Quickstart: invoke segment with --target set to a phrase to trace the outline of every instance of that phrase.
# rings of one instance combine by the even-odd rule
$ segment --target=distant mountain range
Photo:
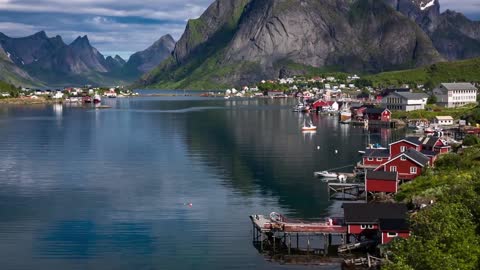
[[[480,56],[480,23],[469,20],[461,14],[451,11],[440,13],[440,4],[437,0],[221,0],[215,0],[199,19],[190,20],[172,55],[157,68],[143,77],[138,84],[148,87],[208,89],[256,82],[266,79],[326,71],[342,71],[364,73],[373,73],[419,67],[442,61],[464,59]]]
[[[49,38],[43,31],[30,36],[21,38],[12,38],[0,33],[0,80],[19,85],[25,85],[40,86],[44,85],[53,86],[94,84],[92,85],[107,85],[128,84],[139,78],[142,74],[151,70],[171,55],[175,42],[170,35],[164,36],[147,50],[137,53],[127,62],[119,56],[105,58],[100,52],[91,45],[87,36],[79,37],[70,44],[66,45],[60,36]]]

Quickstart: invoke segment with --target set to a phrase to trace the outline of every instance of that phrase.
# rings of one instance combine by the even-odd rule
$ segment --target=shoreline
[[[51,100],[46,99],[42,98],[35,99],[25,98],[8,98],[4,99],[0,99],[0,104],[11,105],[35,105],[54,104],[58,104],[62,103],[61,101]]]

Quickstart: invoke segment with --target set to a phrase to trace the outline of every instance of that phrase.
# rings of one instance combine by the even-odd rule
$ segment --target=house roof
[[[366,110],[366,114],[380,114],[384,112],[384,111],[388,109],[384,108],[367,108]]]
[[[441,85],[446,89],[450,91],[451,90],[478,90],[475,86],[470,83],[442,83]]]
[[[405,140],[416,145],[422,145],[421,138],[419,137],[406,137]]]
[[[367,224],[378,223],[382,219],[405,219],[407,214],[407,208],[405,204],[385,203],[374,204],[358,203],[343,203],[345,222],[347,224]]]
[[[380,219],[380,224],[379,222],[380,230],[383,231],[410,231],[410,229],[408,221],[404,218],[402,219]]]
[[[403,153],[405,155],[412,160],[422,165],[422,166],[426,166],[429,162],[430,160],[428,157],[421,153],[413,149],[409,149]]]
[[[371,180],[380,180],[393,181],[397,181],[398,179],[398,173],[396,172],[375,171],[370,171],[369,169],[366,174],[366,179]]]
[[[404,98],[408,100],[412,100],[427,99],[428,97],[429,96],[424,93],[419,93],[401,92],[394,92],[393,95],[396,95]]]
[[[437,116],[434,118],[438,120],[442,120],[453,121],[454,120],[452,116]]]
[[[422,150],[421,153],[426,156],[436,156],[437,154],[436,152],[428,150]]]
[[[390,157],[390,153],[388,149],[367,149],[365,152],[364,157]]]
[[[436,143],[437,143],[440,138],[437,136],[433,136],[431,137],[427,137],[423,140],[422,144],[426,146],[433,147],[434,147]]]
[[[391,145],[396,144],[402,142],[407,142],[417,146],[423,145],[422,144],[421,138],[417,137],[407,137],[401,140],[397,141],[389,144]]]

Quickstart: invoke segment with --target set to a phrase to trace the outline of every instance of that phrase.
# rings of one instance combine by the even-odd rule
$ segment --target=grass
[[[388,72],[367,76],[364,78],[370,80],[378,87],[384,87],[393,85],[398,86],[404,84],[429,84],[434,86],[444,82],[480,82],[480,58],[475,58],[467,60],[450,62],[442,62],[421,68],[399,71]]]
[[[407,112],[401,111],[392,111],[392,118],[397,119],[426,119],[430,120],[438,116],[451,116],[455,119],[459,119],[463,116],[471,114],[475,110],[476,106],[475,104],[465,106],[456,108],[444,108],[436,106],[431,105],[427,106],[427,110],[419,110]]]

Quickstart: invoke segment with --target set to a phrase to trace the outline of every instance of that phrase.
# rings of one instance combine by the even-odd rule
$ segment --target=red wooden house
[[[406,239],[411,236],[409,225],[406,219],[380,219],[379,228],[380,239],[381,244],[388,244],[396,238],[401,238]]]
[[[395,142],[390,144],[389,146],[390,152],[390,156],[391,158],[396,156],[404,152],[409,149],[414,149],[417,151],[422,151],[422,143],[419,137],[406,137],[406,138]]]
[[[367,108],[365,112],[365,119],[367,119],[370,121],[376,121],[387,122],[391,121],[391,111],[385,108]]]
[[[396,193],[398,190],[399,181],[398,180],[398,172],[372,171],[367,171],[365,175],[365,188],[366,192],[375,193]]]
[[[434,136],[430,136],[432,137],[426,137],[422,142],[423,149],[436,152],[437,153],[442,154],[450,152],[451,148],[446,141],[442,140],[440,137]]]
[[[343,205],[345,222],[348,234],[356,235],[357,239],[362,236],[371,237],[376,237],[380,229],[380,220],[389,220],[393,219],[398,220],[406,220],[407,216],[407,208],[405,204],[385,203],[374,204],[358,203],[345,203]]]
[[[422,173],[424,169],[431,165],[431,159],[419,152],[414,149],[409,149],[403,152],[392,158],[390,160],[376,168],[375,171],[398,172],[398,178],[401,180],[411,180],[417,177]]]
[[[390,154],[388,149],[367,149],[364,154],[362,158],[362,164],[363,168],[369,168],[374,169],[388,161],[390,158]]]

